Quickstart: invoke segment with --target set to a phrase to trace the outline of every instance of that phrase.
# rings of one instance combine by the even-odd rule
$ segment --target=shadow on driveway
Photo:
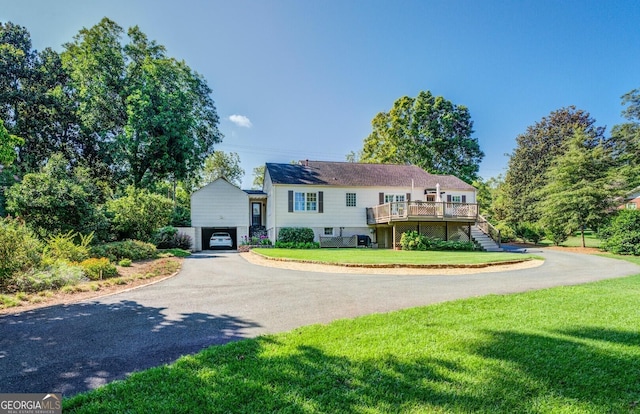
[[[57,392],[70,395],[96,388],[111,381],[124,378],[132,372],[172,362],[183,355],[197,352],[210,345],[226,343],[244,338],[243,331],[260,325],[228,315],[213,315],[201,313],[186,313],[170,319],[163,312],[165,308],[143,306],[134,301],[122,301],[113,303],[86,302],[40,309],[18,314],[0,317],[0,393],[24,393]]]

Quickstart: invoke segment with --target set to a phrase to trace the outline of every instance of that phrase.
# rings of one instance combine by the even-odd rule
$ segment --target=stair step
[[[482,250],[490,252],[499,252],[504,251],[494,240],[475,226],[471,228],[471,236],[472,240],[482,248]]]

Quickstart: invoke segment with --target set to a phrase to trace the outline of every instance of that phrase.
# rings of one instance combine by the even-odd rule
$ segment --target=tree
[[[582,244],[585,248],[584,228],[597,228],[613,205],[613,201],[617,193],[615,188],[611,188],[611,183],[617,180],[611,180],[610,174],[611,156],[602,143],[592,147],[588,136],[581,130],[576,130],[573,137],[566,143],[564,152],[553,160],[546,173],[547,184],[539,191],[542,200],[539,206],[541,218],[541,222],[551,233],[556,235],[567,234],[580,230],[582,234]]]
[[[10,23],[0,24],[0,71],[3,75],[0,79],[0,116],[10,134],[19,136],[25,140],[18,153],[17,173],[38,172],[52,154],[57,152],[62,153],[70,160],[84,158],[78,153],[77,124],[74,113],[74,108],[70,99],[69,79],[62,66],[60,56],[54,51],[48,48],[41,52],[32,50],[30,36],[26,28]]]
[[[484,155],[480,149],[477,138],[473,138],[473,125],[468,109],[461,105],[455,105],[442,97],[435,97],[428,91],[421,91],[415,99],[405,96],[395,101],[390,112],[380,112],[372,120],[372,132],[365,140],[360,156],[360,162],[414,164],[434,174],[452,174],[469,183],[476,179],[480,163]]]
[[[127,92],[126,105],[128,117],[124,133],[120,138],[118,144],[124,159],[129,166],[133,184],[138,187],[142,184],[169,176],[179,180],[188,179],[202,166],[206,157],[213,153],[213,144],[220,142],[223,137],[217,129],[218,117],[213,102],[209,96],[211,91],[202,77],[195,73],[183,62],[164,56],[164,48],[151,41],[136,27],[129,30],[130,43],[124,48],[131,61],[127,68]]]
[[[498,197],[499,188],[504,181],[502,175],[497,176],[499,177],[493,177],[487,180],[479,178],[471,184],[477,189],[477,201],[481,214],[491,221],[494,219],[494,208],[495,202]]]
[[[183,62],[166,56],[164,47],[148,39],[137,26],[128,30],[129,43],[122,45],[123,29],[114,22],[106,18],[90,29],[82,29],[62,54],[65,68],[69,71],[77,105],[86,157],[96,168],[101,167],[105,174],[138,187],[145,187],[165,178],[184,180],[192,178],[203,165],[205,158],[213,152],[213,145],[221,141],[223,136],[218,129],[219,119],[206,81]]]
[[[12,164],[15,159],[17,155],[16,148],[20,145],[24,144],[24,140],[22,138],[9,134],[9,133],[4,126],[2,119],[0,119],[0,168]]]
[[[263,188],[265,172],[265,165],[260,165],[262,166],[255,167],[253,170],[253,174],[254,180],[253,178],[252,188],[257,189],[261,189]]]
[[[224,178],[231,183],[238,187],[240,187],[245,172],[240,166],[240,159],[238,154],[234,152],[226,153],[222,151],[216,151],[205,160],[205,164],[202,173],[202,180],[204,185],[214,181],[218,178]]]
[[[539,190],[545,186],[549,177],[547,171],[552,162],[557,156],[562,155],[567,148],[564,144],[574,137],[575,131],[582,131],[580,136],[584,137],[586,147],[591,148],[604,141],[604,128],[595,126],[595,120],[586,112],[572,106],[549,113],[551,114],[533,125],[528,127],[526,132],[516,137],[517,145],[510,157],[502,191],[501,207],[504,220],[512,225],[525,222],[536,222],[540,219],[538,207],[540,200],[540,194]]]
[[[124,49],[120,42],[123,29],[108,18],[103,18],[98,24],[88,29],[83,27],[74,37],[73,41],[65,44],[62,59],[63,65],[70,78],[70,82],[73,92],[73,99],[77,107],[76,113],[79,120],[81,137],[79,146],[83,157],[91,166],[97,176],[113,179],[114,172],[114,142],[123,132],[127,117],[125,105],[125,60]]]
[[[107,229],[106,219],[100,207],[104,199],[104,194],[90,177],[89,172],[86,168],[79,167],[72,172],[68,167],[68,163],[62,154],[54,154],[41,172],[26,174],[21,182],[14,185],[7,191],[7,210],[12,214],[23,218],[39,237],[44,238],[48,236],[71,231],[87,234],[93,231],[100,233]]]
[[[144,241],[150,241],[155,231],[168,225],[173,208],[171,200],[161,195],[152,193],[145,189],[138,189],[131,186],[126,189],[126,196],[113,200],[109,200],[106,204],[107,211],[113,216],[112,223],[113,228],[117,234],[119,240],[126,239],[134,239]]]
[[[619,169],[621,176],[625,177],[627,188],[630,190],[640,186],[640,89],[636,89],[622,96],[622,104],[628,106],[622,111],[622,115],[629,121],[613,127],[611,135],[611,143],[615,161],[615,167]]]

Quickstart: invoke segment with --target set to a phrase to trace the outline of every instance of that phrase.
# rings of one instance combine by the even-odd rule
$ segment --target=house
[[[640,209],[640,190],[636,189],[631,193],[627,194],[627,195],[624,200],[624,203],[619,206],[618,209]]]
[[[323,246],[350,246],[366,239],[383,248],[398,247],[402,233],[409,230],[416,230],[428,236],[449,240],[469,241],[478,216],[475,188],[454,176],[431,174],[416,166],[408,165],[313,161],[304,160],[296,164],[266,163],[263,191],[241,190],[221,178],[195,192],[192,196],[192,226],[196,227],[196,249],[206,248],[208,237],[215,231],[225,230],[231,234],[236,243],[258,232],[265,234],[274,242],[279,231],[282,227],[307,227],[313,229],[316,239]]]
[[[208,240],[214,232],[229,232],[233,241],[233,248],[237,248],[239,242],[248,237],[252,228],[264,226],[264,215],[266,200],[266,195],[261,191],[240,189],[223,178],[219,178],[194,192],[191,196],[191,224],[195,231],[194,246],[196,250],[208,249]]]

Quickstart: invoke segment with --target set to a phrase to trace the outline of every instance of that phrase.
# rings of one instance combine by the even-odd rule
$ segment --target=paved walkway
[[[52,307],[0,317],[0,392],[59,392],[69,395],[95,388],[108,382],[126,377],[131,372],[171,362],[182,355],[196,352],[212,344],[220,344],[262,334],[286,331],[296,327],[378,312],[384,312],[472,296],[518,292],[554,286],[582,283],[640,273],[640,268],[628,262],[593,256],[547,250],[541,253],[547,261],[540,267],[509,272],[446,276],[328,274],[269,268],[252,265],[235,253],[201,253],[186,259],[180,274],[161,283],[119,294],[76,304]]]

